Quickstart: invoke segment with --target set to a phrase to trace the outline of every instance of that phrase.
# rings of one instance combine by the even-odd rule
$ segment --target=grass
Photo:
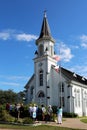
[[[4,128],[11,130],[9,129],[13,130],[17,129],[18,130],[81,130],[79,129],[68,128],[56,126],[50,126],[46,124],[46,125],[30,126],[32,125],[25,125],[19,124],[21,125],[15,124],[16,125],[12,124],[0,124],[0,129],[6,129]],[[80,118],[81,121],[85,123],[87,123],[87,117],[84,117]],[[65,119],[62,120],[65,121]]]
[[[85,123],[87,123],[87,117],[83,118],[79,120]]]
[[[55,126],[42,125],[38,126],[25,126],[19,125],[21,126],[17,125],[12,125],[4,124],[0,124],[0,128],[3,128],[1,129],[5,128],[10,130],[10,129],[14,130],[12,129],[16,130],[15,129],[21,130],[19,129],[24,130],[80,130],[78,129],[66,128]]]

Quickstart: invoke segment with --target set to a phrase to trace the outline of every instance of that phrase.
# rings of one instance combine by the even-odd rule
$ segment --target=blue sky
[[[52,37],[56,40],[55,49],[55,50],[58,55],[59,51],[59,46],[60,44],[61,60],[61,65],[67,69],[71,70],[72,71],[85,77],[87,77],[87,0],[43,0],[45,1],[37,0],[0,0],[0,89],[5,90],[11,89],[16,92],[18,92],[24,90],[24,87],[27,82],[32,75],[34,71],[34,62],[33,64],[34,53],[36,49],[35,41],[39,35],[40,33],[43,18],[43,14],[44,10],[47,10],[47,17],[48,21],[51,31]]]

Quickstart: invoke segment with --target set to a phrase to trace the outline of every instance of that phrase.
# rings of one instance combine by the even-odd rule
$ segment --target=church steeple
[[[36,43],[37,45],[39,41],[45,39],[52,41],[54,43],[55,42],[51,35],[51,33],[48,22],[46,14],[46,11],[44,11],[44,15],[41,29],[40,35],[38,39],[37,38]]]

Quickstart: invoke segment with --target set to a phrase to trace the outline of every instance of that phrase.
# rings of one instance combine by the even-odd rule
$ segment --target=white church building
[[[33,60],[34,62],[34,73],[25,86],[26,92],[26,103],[31,103],[33,102],[38,104],[41,105],[43,104],[47,106],[50,105],[54,106],[58,106],[62,105],[63,109],[64,112],[75,113],[79,115],[79,116],[83,116],[83,115],[87,116],[87,79],[64,68],[60,66],[58,69],[58,71],[56,71],[57,62],[54,57],[55,54],[54,51],[55,40],[52,38],[46,14],[44,14],[42,25],[39,37],[36,41],[37,51],[35,52],[35,56]]]

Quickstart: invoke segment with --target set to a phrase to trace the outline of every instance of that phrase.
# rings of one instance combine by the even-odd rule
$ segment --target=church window
[[[37,95],[38,99],[38,104],[41,104],[39,105],[44,104],[44,100],[45,96],[44,92],[40,90]]]
[[[78,102],[78,107],[80,107],[80,92],[81,91],[77,90],[77,94],[78,100],[77,98]]]
[[[40,92],[38,96],[39,98],[44,97],[45,97],[44,93],[42,92]]]
[[[74,90],[75,96],[75,105],[77,108],[77,94],[76,89]]]
[[[75,105],[76,107],[80,107],[80,102],[81,104],[80,99],[80,90],[79,89],[75,89],[74,91],[75,95]]]
[[[87,108],[87,94],[85,90],[84,94],[84,98],[86,105]]]
[[[86,90],[84,93],[84,97],[86,98]]]
[[[61,82],[59,85],[59,90],[60,92],[64,92],[64,83]]]
[[[74,92],[76,92],[76,89],[74,89]]]
[[[60,106],[63,106],[64,108],[65,104],[64,97],[60,97]]]
[[[43,86],[43,70],[40,70],[39,75],[39,85],[42,86]]]
[[[39,47],[39,55],[42,56],[44,52],[44,49],[42,43]]]
[[[87,106],[87,92],[86,94],[86,108]]]

